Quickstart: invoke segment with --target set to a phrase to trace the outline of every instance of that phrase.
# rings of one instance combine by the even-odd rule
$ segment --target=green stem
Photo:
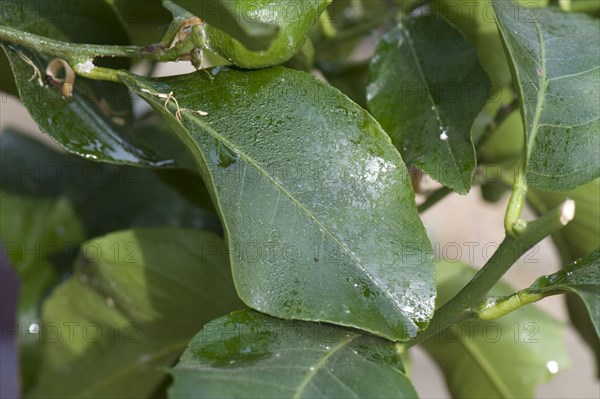
[[[110,68],[98,67],[94,65],[92,59],[71,59],[66,60],[73,69],[76,74],[90,79],[99,80],[111,81],[116,82],[121,82],[121,81],[118,75],[118,71]]]
[[[424,202],[417,207],[419,213],[423,213],[438,202],[443,199],[453,191],[447,187],[443,187],[433,192],[430,196],[428,196]]]
[[[106,57],[142,57],[152,58],[151,53],[144,53],[142,47],[132,46],[98,45],[90,44],[70,43],[48,38],[23,31],[6,26],[0,26],[0,40],[8,42],[32,49],[38,52],[55,56],[64,59],[71,58],[75,56],[83,58]]]
[[[128,46],[106,45],[86,44],[65,42],[29,33],[6,26],[0,26],[0,40],[32,49],[40,53],[46,54],[61,58],[66,60],[75,58],[84,59],[88,59],[98,57],[113,57],[146,58],[161,62],[174,61],[183,56],[188,54],[202,42],[202,38],[195,35],[190,35],[188,40],[181,41],[171,48],[165,48],[162,46],[149,46],[145,48],[137,46]]]
[[[493,255],[485,265],[463,289],[447,303],[437,310],[426,331],[415,338],[411,345],[424,341],[441,331],[451,324],[474,315],[474,308],[483,302],[487,294],[516,261],[530,249],[544,238],[568,224],[574,218],[574,203],[571,199],[534,221],[528,224],[520,235],[516,236],[507,235]]]
[[[81,76],[96,80],[103,80],[120,82],[118,70],[94,66],[93,61],[95,57],[119,57],[146,58],[161,62],[175,61],[185,56],[195,64],[202,64],[194,56],[194,51],[206,47],[200,25],[192,26],[192,33],[187,38],[176,43],[173,47],[167,48],[163,43],[146,47],[84,44],[63,42],[22,31],[6,26],[0,26],[0,40],[32,49],[40,53],[46,54],[63,59],[69,63],[75,73]]]
[[[540,300],[547,296],[536,292],[531,292],[528,288],[517,292],[509,296],[497,298],[488,298],[483,305],[477,308],[474,312],[474,316],[480,319],[487,320],[491,320],[499,318],[523,306]]]

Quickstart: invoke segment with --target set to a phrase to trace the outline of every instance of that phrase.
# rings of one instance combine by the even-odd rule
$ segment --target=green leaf
[[[19,327],[27,330],[29,326],[40,322],[40,306],[50,289],[60,282],[59,278],[70,275],[73,261],[80,245],[85,239],[119,229],[135,226],[159,226],[166,225],[202,228],[221,232],[219,221],[211,211],[210,201],[202,183],[197,177],[179,176],[177,170],[154,171],[137,168],[99,164],[74,156],[55,152],[37,141],[12,131],[4,131],[0,136],[0,221],[0,240],[22,283],[19,300]],[[38,373],[39,339],[25,331],[19,334],[20,342],[23,387],[26,392]],[[188,194],[195,200],[186,199],[169,185],[191,186],[196,189]]]
[[[57,168],[60,155],[33,140],[9,131],[4,131],[0,136],[0,157],[2,161],[0,169],[0,239],[6,254],[22,284],[19,293],[17,314],[19,325],[19,344],[22,388],[25,393],[36,378],[39,355],[39,340],[34,336],[26,332],[30,326],[40,322],[40,304],[52,287],[59,283],[59,277],[64,271],[64,263],[72,261],[72,257],[77,251],[77,247],[85,238],[85,228],[72,203],[58,187]],[[45,179],[50,181],[42,188],[40,182]]]
[[[305,73],[279,67],[249,72],[219,68],[211,69],[209,78],[205,72],[161,79],[148,79],[123,74],[122,79],[160,113],[172,121],[180,120],[176,132],[195,155],[222,218],[230,248],[233,273],[239,295],[248,306],[277,317],[327,322],[360,328],[395,340],[407,340],[423,328],[431,316],[435,294],[430,244],[417,213],[409,176],[400,156],[374,119],[336,90]],[[173,102],[165,109],[163,100],[155,94],[172,92],[179,105],[179,114]]]
[[[252,311],[239,311],[211,322],[194,338],[178,364],[171,372],[174,377],[174,383],[169,390],[169,398],[204,398],[225,397],[248,398],[340,398],[353,397],[376,398],[416,398],[417,394],[406,375],[402,361],[392,342],[344,328],[321,324],[277,319]]]
[[[598,336],[600,337],[600,249],[598,249],[557,272],[548,276],[544,276],[540,278],[526,290],[528,293],[539,294],[544,296],[567,292],[574,293],[581,298],[587,307]]]
[[[447,329],[425,341],[424,347],[441,368],[452,396],[459,398],[515,398],[534,397],[536,386],[547,380],[559,370],[568,366],[569,362],[563,338],[565,326],[533,306],[528,306],[517,310],[499,319],[491,321],[468,319]],[[475,274],[475,269],[460,263],[444,263],[439,264],[437,268],[437,277],[439,292],[438,303],[442,304],[456,294]],[[491,293],[497,295],[508,295],[514,291],[507,285],[501,282]]]
[[[143,397],[151,393],[166,375],[164,369],[176,360],[192,336],[209,320],[241,306],[235,294],[226,259],[222,240],[213,234],[201,231],[170,228],[158,228],[118,232],[86,242],[83,246],[83,258],[78,262],[75,274],[61,285],[44,304],[42,335],[44,339],[39,379],[30,396],[47,398],[114,397]]]
[[[125,86],[111,82],[92,81],[77,76],[74,86],[74,99],[70,102],[63,98],[59,90],[44,80],[46,67],[51,58],[12,45],[2,44],[11,65],[21,100],[41,129],[66,150],[93,159],[124,164],[159,166],[173,162],[143,145],[128,134],[122,125],[127,123],[132,117],[130,97]],[[47,12],[49,7],[47,1],[31,0],[7,0],[0,8],[0,23],[11,27],[47,37],[67,41],[94,43],[127,44],[127,36],[112,7],[102,0],[91,0],[81,3],[64,0],[51,3],[52,13]],[[127,69],[128,62],[108,59],[99,61],[96,65]],[[28,62],[33,63],[42,76],[32,79],[35,70]]]
[[[239,36],[232,36],[218,24],[213,26],[210,19],[206,19],[208,23],[205,27],[205,31],[208,49],[229,60],[239,67],[251,69],[262,68],[282,64],[290,59],[301,50],[314,24],[331,0],[304,0],[300,1],[280,0],[243,0],[235,3],[235,21],[250,21],[279,27],[279,30],[266,49],[250,48],[246,46],[247,42],[238,41]],[[193,1],[176,0],[176,2],[193,12],[191,8],[193,4],[200,7],[207,8],[204,4]],[[214,5],[220,3],[233,3],[229,0],[220,0],[209,4]],[[212,16],[228,15],[229,11]],[[185,7],[189,2],[190,8]]]
[[[597,378],[600,378],[600,338],[597,333],[595,327],[585,303],[580,298],[575,295],[566,295],[566,302],[570,319],[574,327],[579,333],[583,339],[594,353],[596,362],[596,374]]]
[[[552,8],[538,9],[533,17],[512,1],[494,0],[493,4],[498,25],[513,72],[513,76],[518,85],[522,117],[526,128],[526,145],[525,168],[529,185],[543,190],[563,191],[591,181],[600,175],[600,161],[596,149],[600,147],[600,110],[597,106],[597,100],[600,96],[600,61],[594,48],[600,40],[600,33],[596,20],[581,14],[564,13]]]
[[[63,148],[70,152],[86,158],[119,164],[150,166],[171,166],[173,161],[159,155],[135,142],[132,137],[128,137],[126,130],[115,124],[96,106],[100,104],[96,98],[89,99],[80,89],[86,90],[86,82],[77,77],[73,101],[69,102],[61,96],[61,92],[47,83],[40,87],[36,80],[29,80],[34,70],[18,54],[23,54],[34,63],[38,69],[44,70],[48,60],[23,49],[12,50],[8,47],[3,46],[10,61],[19,91],[20,98],[42,130]]]
[[[390,135],[395,145],[402,153],[407,163],[415,165],[449,188],[463,194],[469,191],[476,162],[474,149],[471,139],[471,128],[475,119],[485,104],[490,90],[490,81],[480,64],[476,52],[458,30],[444,20],[440,15],[433,14],[406,19],[382,38],[377,47],[376,54],[371,63],[367,97],[369,109]]]
[[[19,294],[17,312],[19,345],[22,387],[26,390],[35,380],[39,355],[39,339],[26,332],[30,327],[38,324],[40,320],[40,304],[50,288],[59,283],[59,270],[53,265],[63,254],[76,251],[77,245],[84,237],[83,225],[76,216],[71,203],[64,197],[49,198],[39,197],[24,197],[17,194],[0,190],[0,238],[6,255],[10,260],[21,283]]]
[[[527,197],[529,203],[538,214],[544,214],[569,198],[575,201],[576,205],[575,217],[567,226],[555,233],[552,237],[561,255],[563,264],[567,265],[600,247],[600,178],[592,182],[578,187],[570,192],[542,192],[535,190],[528,190]],[[600,342],[585,305],[576,295],[567,295],[566,299],[570,318],[574,326],[595,353],[599,372],[600,374]]]

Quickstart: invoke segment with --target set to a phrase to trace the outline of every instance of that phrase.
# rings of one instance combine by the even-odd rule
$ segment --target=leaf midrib
[[[187,112],[183,113],[192,119],[197,122],[201,127],[215,138],[231,148],[246,162],[257,170],[273,184],[282,193],[300,209],[325,233],[356,263],[359,268],[381,291],[385,295],[396,305],[401,306],[398,302],[379,282],[366,268],[363,264],[352,252],[348,247],[339,240],[337,236],[326,227],[317,217],[278,182],[271,176],[247,154],[236,145],[225,138],[217,131],[203,121],[200,117],[193,113]],[[408,316],[403,313],[407,320],[412,321]]]
[[[335,353],[351,342],[360,335],[353,334],[346,337],[342,340],[335,346],[321,359],[315,364],[306,376],[301,382],[298,386],[293,396],[293,399],[299,399],[303,393],[310,382],[318,372],[327,362]]]
[[[538,46],[541,74],[539,74],[538,83],[539,87],[536,108],[534,115],[533,123],[529,134],[527,148],[527,154],[526,161],[524,166],[526,171],[535,141],[539,129],[540,121],[544,106],[543,102],[546,95],[548,85],[547,74],[545,45],[539,23],[536,20],[535,25],[538,42]]]
[[[382,287],[379,281],[370,273],[359,259],[354,255],[350,249],[339,240],[337,236],[330,231],[323,223],[319,221],[313,213],[299,202],[296,198],[268,174],[247,154],[236,145],[225,138],[217,131],[208,124],[192,110],[181,107],[181,115],[185,115],[200,126],[214,138],[219,141],[228,146],[250,165],[254,167],[276,187],[282,192],[322,229],[321,230],[325,233],[350,257],[369,280],[380,289],[383,294],[387,297],[399,308],[401,305],[391,293]],[[203,162],[208,165],[208,163],[204,157],[195,139],[188,134],[188,140],[191,139],[198,151]],[[166,105],[170,108],[166,110],[170,117],[174,117],[177,110],[175,105],[171,104]],[[138,95],[147,98],[156,105],[156,97],[139,91]],[[402,311],[401,314],[405,322],[412,323],[412,328],[417,326],[410,317]],[[138,88],[155,89],[154,87],[140,84],[138,81],[133,82]],[[188,130],[178,118],[176,122],[186,130]],[[164,106],[163,104],[157,104],[161,110]],[[212,174],[208,173],[212,178]]]

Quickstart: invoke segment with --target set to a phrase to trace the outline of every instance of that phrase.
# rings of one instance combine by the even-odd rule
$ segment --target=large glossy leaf
[[[213,25],[208,18],[205,31],[208,49],[229,60],[239,67],[252,69],[278,65],[287,61],[300,51],[306,40],[314,24],[331,0],[244,0],[235,3],[235,20],[240,21],[250,21],[278,27],[277,33],[266,49],[250,49],[238,40],[238,36],[232,36],[219,28],[219,24]],[[205,8],[201,2],[176,0],[185,7],[184,3]],[[229,0],[220,0],[215,3],[234,3]]]
[[[42,335],[44,340],[39,378],[30,396],[47,398],[114,397],[145,397],[154,390],[165,376],[165,369],[175,361],[193,335],[207,322],[213,318],[242,306],[235,294],[221,239],[211,233],[194,230],[167,228],[159,228],[118,232],[86,242],[83,247],[84,256],[78,264],[74,276],[63,283],[44,304]]]
[[[306,73],[280,68],[248,72],[215,68],[210,79],[205,72],[162,79],[147,79],[122,75],[127,84],[170,120],[181,119],[176,132],[195,154],[220,211],[230,247],[233,273],[239,295],[251,307],[277,317],[330,322],[359,328],[396,340],[404,340],[416,334],[430,319],[435,294],[429,243],[417,214],[409,176],[400,156],[374,119],[339,92]],[[172,92],[180,107],[178,113],[173,101],[165,108],[163,99],[155,94]]]
[[[458,30],[448,23],[439,15],[433,14],[406,19],[384,36],[378,45],[376,54],[371,63],[367,98],[369,109],[390,135],[396,147],[400,149],[407,163],[416,165],[441,183],[462,194],[469,192],[475,165],[475,153],[471,138],[471,128],[475,119],[485,104],[490,88],[490,81],[480,64],[475,50],[466,40]]]
[[[252,311],[240,311],[210,322],[192,341],[178,364],[171,372],[174,377],[174,383],[168,392],[170,398],[302,398],[416,398],[417,394],[407,377],[401,359],[392,342],[344,328],[314,323],[280,320]]]
[[[587,307],[598,336],[600,337],[600,250],[599,248],[586,256],[574,262],[568,266],[553,274],[539,278],[533,285],[526,290],[528,293],[539,294],[545,296],[565,292],[570,292],[575,294],[581,298]]]
[[[563,339],[565,326],[541,311],[530,305],[493,321],[467,320],[451,327],[426,341],[424,347],[441,368],[452,396],[458,398],[517,398],[534,397],[536,386],[547,380],[555,373],[569,365],[569,359]],[[463,264],[441,262],[437,268],[437,277],[439,293],[438,303],[443,304],[460,290],[475,274],[475,270]],[[492,294],[505,295],[514,292],[507,284],[502,283],[493,289]]]
[[[121,164],[152,166],[172,166],[175,162],[171,154],[164,152],[161,146],[150,147],[144,143],[143,137],[136,137],[125,127],[132,118],[130,97],[126,87],[112,82],[91,81],[80,77],[76,77],[72,102],[64,99],[59,90],[45,80],[46,67],[51,58],[16,46],[3,44],[3,48],[10,62],[21,100],[42,130],[64,148],[73,153],[92,159]],[[112,7],[102,0],[87,0],[81,3],[61,0],[50,5],[45,1],[33,0],[8,0],[0,8],[0,24],[43,36],[66,41],[107,44],[127,44],[127,36]],[[96,60],[97,65],[125,69],[129,64],[120,60]],[[39,79],[31,79],[35,69],[27,62],[32,62],[42,75]],[[163,141],[170,139],[168,134]]]
[[[600,146],[600,109],[597,105],[597,100],[600,96],[600,58],[597,44],[600,40],[600,31],[596,20],[581,14],[565,13],[552,8],[538,9],[532,17],[526,11],[511,1],[495,0],[494,5],[497,22],[518,88],[522,115],[526,129],[526,154],[525,167],[529,184],[534,187],[552,191],[568,190],[597,178],[600,174],[600,159],[597,155],[597,150]]]

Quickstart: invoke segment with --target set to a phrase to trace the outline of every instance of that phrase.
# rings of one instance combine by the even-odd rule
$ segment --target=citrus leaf
[[[176,131],[193,153],[221,214],[230,248],[234,280],[240,297],[251,307],[277,317],[327,322],[360,328],[395,340],[405,340],[417,334],[430,319],[435,295],[430,244],[417,214],[409,176],[400,156],[378,124],[365,112],[336,90],[305,73],[278,67],[249,72],[219,68],[212,69],[209,76],[203,72],[177,77],[149,79],[123,74],[122,79],[160,113],[172,121],[181,120]],[[158,94],[173,92],[174,101],[165,102]]]
[[[395,145],[402,153],[407,163],[415,165],[449,188],[463,194],[469,191],[476,162],[475,152],[471,138],[471,128],[475,119],[485,104],[490,90],[490,82],[478,59],[475,50],[455,27],[446,22],[440,15],[433,14],[408,18],[384,36],[377,46],[376,55],[371,62],[367,95],[369,109],[390,135]]]
[[[226,259],[222,240],[212,233],[188,229],[155,228],[118,232],[86,242],[83,246],[83,257],[77,264],[75,274],[56,289],[44,305],[42,330],[43,348],[38,381],[29,396],[49,398],[112,397],[144,397],[151,393],[166,376],[165,369],[177,359],[191,337],[209,320],[241,306],[235,294]]]
[[[541,277],[525,291],[529,293],[548,295],[552,295],[564,292],[570,292],[575,294],[581,298],[586,305],[597,334],[600,338],[600,249],[598,249],[584,257],[563,268],[557,272],[548,276]]]
[[[597,50],[600,34],[596,20],[582,14],[560,12],[553,8],[537,9],[533,17],[512,1],[494,0],[493,4],[497,22],[507,54],[512,67],[513,77],[518,86],[522,116],[526,130],[526,151],[525,168],[529,185],[547,191],[563,191],[591,181],[600,175],[600,160],[596,149],[600,147],[600,110],[597,106],[597,100],[600,96],[600,58]]]
[[[402,361],[392,342],[344,328],[314,323],[280,320],[252,311],[239,311],[218,319],[208,324],[194,338],[178,364],[171,372],[175,380],[169,391],[169,398],[204,398],[225,397],[248,398],[346,398],[350,397],[379,398],[416,398],[417,394],[406,375]]]
[[[424,347],[441,368],[452,396],[459,398],[513,398],[534,397],[536,386],[547,380],[555,373],[569,365],[569,360],[563,337],[566,326],[552,318],[534,306],[527,306],[512,312],[499,319],[489,321],[469,319],[453,326],[424,342]],[[475,275],[475,269],[461,263],[442,262],[436,267],[439,293],[438,303],[442,304],[460,291]],[[492,295],[508,295],[514,292],[507,284],[501,283],[492,290]]]
[[[6,129],[0,136],[0,227],[0,237],[7,257],[15,268],[23,288],[20,292],[18,312],[19,322],[18,327],[22,372],[21,377],[23,389],[26,393],[38,374],[39,338],[27,332],[30,326],[40,325],[41,303],[53,287],[60,283],[60,277],[71,275],[73,262],[83,241],[97,235],[134,226],[172,226],[201,228],[221,232],[220,223],[212,211],[208,195],[200,179],[180,178],[175,170],[156,171],[144,169],[95,163],[75,156],[56,152],[36,140]],[[184,185],[193,185],[195,201],[184,198],[169,185],[180,180]],[[205,202],[197,201],[204,196]]]
[[[527,198],[529,203],[539,215],[546,213],[569,198],[575,201],[577,210],[574,218],[567,226],[555,233],[552,237],[560,253],[564,265],[568,265],[575,260],[582,257],[600,247],[600,178],[592,182],[578,187],[568,192],[544,192],[528,189]],[[599,374],[600,372],[600,342],[584,302],[574,295],[567,295],[566,300],[570,318],[574,326],[595,353]]]

